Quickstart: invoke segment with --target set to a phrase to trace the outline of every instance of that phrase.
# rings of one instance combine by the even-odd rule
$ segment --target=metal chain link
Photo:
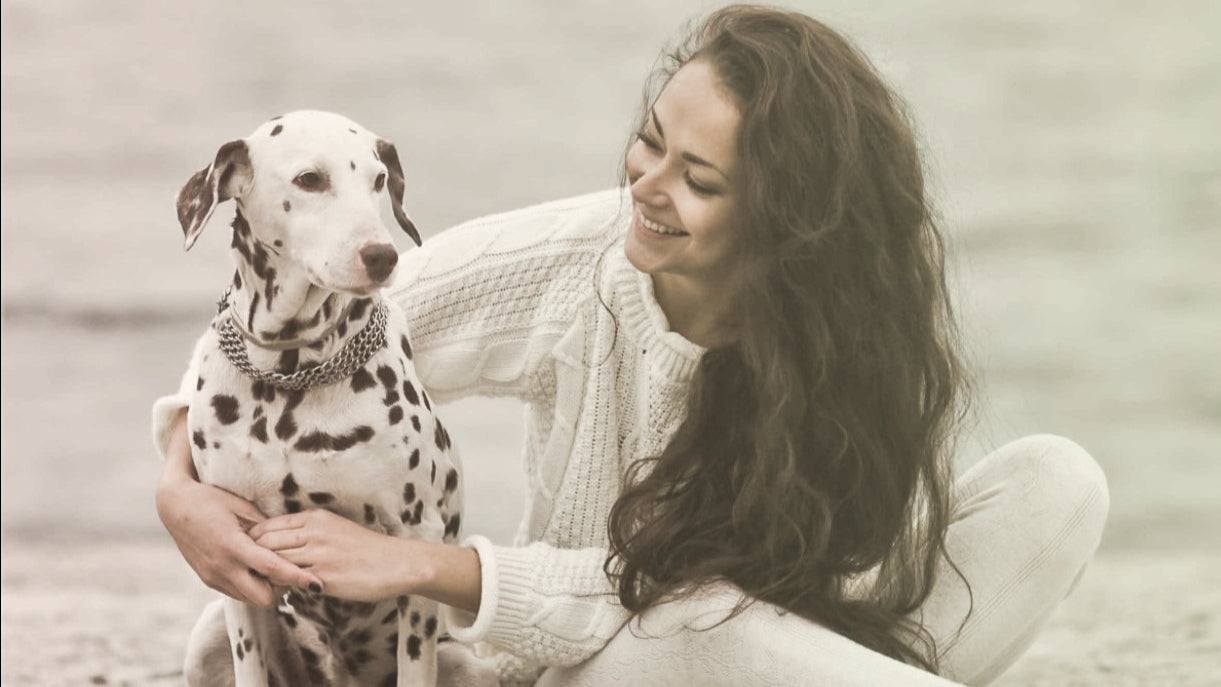
[[[231,363],[246,375],[285,390],[300,391],[328,385],[349,377],[365,364],[373,355],[385,345],[388,310],[384,302],[379,301],[364,328],[344,345],[336,355],[320,364],[289,374],[259,370],[248,359],[244,337],[237,329],[230,316],[221,316],[218,328],[219,346]],[[219,304],[222,314],[227,302],[228,291]]]

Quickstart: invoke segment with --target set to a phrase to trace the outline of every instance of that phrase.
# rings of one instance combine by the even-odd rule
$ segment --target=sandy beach
[[[197,581],[157,522],[151,499],[159,465],[148,434],[151,401],[173,388],[229,274],[227,212],[218,214],[191,253],[184,253],[172,202],[177,189],[226,142],[280,112],[307,107],[341,111],[395,142],[405,160],[408,208],[426,238],[474,216],[612,186],[645,76],[666,40],[712,2],[481,2],[444,5],[379,1],[358,6],[236,2],[153,5],[136,0],[0,0],[2,15],[2,379],[0,685],[179,685],[186,632],[212,594]],[[997,685],[1215,685],[1221,672],[1221,320],[1221,84],[1221,13],[1211,0],[1158,4],[1021,2],[789,2],[852,35],[905,97],[919,126],[952,255],[954,292],[980,390],[978,417],[964,437],[958,465],[967,466],[989,448],[1023,434],[1048,431],[1072,437],[1093,453],[1108,474],[1113,510],[1098,558],[1036,643]],[[508,543],[521,505],[519,406],[476,398],[442,409],[469,468],[467,529]]]

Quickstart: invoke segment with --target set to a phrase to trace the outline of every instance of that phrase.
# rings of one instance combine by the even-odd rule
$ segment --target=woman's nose
[[[629,179],[632,198],[637,203],[656,206],[664,204],[666,198],[662,176],[663,165],[655,161],[629,168]]]

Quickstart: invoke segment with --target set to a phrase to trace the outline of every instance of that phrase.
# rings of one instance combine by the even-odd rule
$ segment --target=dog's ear
[[[177,214],[185,236],[185,249],[190,250],[218,203],[239,196],[253,178],[252,169],[246,141],[239,139],[224,144],[219,149],[213,162],[190,178],[177,194]]]
[[[403,209],[403,204],[405,185],[402,169],[395,146],[388,141],[379,138],[376,142],[378,159],[386,166],[388,174],[388,186],[392,201],[392,208],[396,219],[401,228],[414,240],[417,245],[423,245],[420,236],[416,228]]]

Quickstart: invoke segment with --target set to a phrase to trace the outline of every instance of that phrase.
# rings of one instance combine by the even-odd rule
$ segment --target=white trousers
[[[601,652],[575,667],[549,669],[538,682],[541,687],[657,685],[814,685],[826,687],[921,686],[987,683],[1003,672],[1029,646],[1061,600],[1070,592],[1099,544],[1109,505],[1105,476],[1090,455],[1073,442],[1057,436],[1037,435],[1014,441],[987,456],[955,480],[954,513],[947,537],[948,553],[971,585],[969,591],[957,574],[943,561],[930,596],[915,617],[937,640],[942,678],[874,652],[817,624],[780,612],[770,604],[756,603],[731,620],[718,624],[739,599],[739,592],[730,586],[712,587],[696,596],[652,607],[624,627]],[[229,685],[232,680],[231,660],[218,603],[197,624],[186,662],[188,685]],[[443,674],[448,684],[476,684],[459,678]]]
[[[929,597],[914,618],[933,635],[939,649],[941,678],[878,654],[821,626],[790,614],[781,614],[771,604],[757,603],[727,622],[717,624],[738,601],[739,592],[728,585],[707,590],[697,596],[652,607],[622,629],[600,653],[576,667],[549,669],[539,686],[577,685],[817,685],[829,687],[912,685],[986,684],[1003,672],[1031,644],[1060,601],[1070,592],[1099,544],[1109,505],[1105,477],[1095,460],[1077,444],[1058,436],[1038,435],[1017,440],[990,454],[956,479],[953,496],[954,510],[947,537],[947,551],[970,584],[970,590],[944,560]]]

